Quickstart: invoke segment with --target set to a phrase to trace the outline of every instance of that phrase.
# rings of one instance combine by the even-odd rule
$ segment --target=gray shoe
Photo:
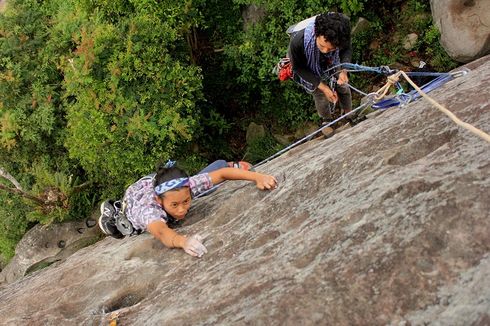
[[[321,131],[325,139],[332,137],[335,133],[335,128],[334,130],[333,125],[326,127],[324,127]],[[324,126],[325,126],[331,123],[331,121],[325,120],[323,122],[322,120],[321,127]]]
[[[116,217],[116,207],[114,206],[115,202],[110,200],[106,200],[101,204],[100,209],[101,214],[98,221],[99,226],[103,233],[107,235],[111,236],[115,238],[122,238],[125,236],[117,229],[115,215]]]

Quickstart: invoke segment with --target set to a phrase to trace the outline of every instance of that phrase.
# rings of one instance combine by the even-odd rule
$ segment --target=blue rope
[[[384,110],[391,106],[406,105],[421,95],[414,90],[408,93],[400,93],[393,99],[386,100],[373,104],[373,97],[369,98],[374,93],[367,94],[348,84],[350,88],[367,97],[368,101],[355,109],[343,115],[285,148],[256,164],[251,167],[254,168],[258,167],[270,161],[306,141],[311,139],[325,128],[330,126],[367,106],[372,104],[372,108]],[[343,63],[328,69],[321,78],[329,81],[330,85],[336,81],[334,76],[339,73],[338,68],[343,68],[350,72],[371,72],[386,75],[391,75],[398,71],[392,69],[387,66],[373,67],[364,66],[350,63]],[[407,75],[412,76],[438,76],[434,80],[424,85],[421,89],[426,93],[439,87],[446,83],[450,80],[460,75],[464,75],[468,71],[460,71],[453,73],[416,72],[408,72]],[[225,181],[196,196],[198,198],[206,195],[214,191],[226,182]],[[399,91],[404,91],[401,85],[398,81],[395,85]],[[333,74],[328,73],[333,70],[335,70]]]
[[[343,63],[340,65],[348,71],[357,72],[371,72],[386,75],[390,75],[397,72],[397,70],[392,69],[387,66],[374,67],[370,67],[357,64],[349,63]]]
[[[360,90],[356,88],[350,84],[348,83],[347,85],[353,90],[364,96],[367,96],[368,94],[363,92]]]
[[[414,77],[421,76],[432,76],[436,77],[444,75],[450,75],[449,73],[445,73],[431,72],[407,72],[405,73],[409,76],[416,76]]]
[[[408,93],[404,93],[400,94],[394,98],[387,99],[379,102],[373,105],[372,108],[376,110],[385,110],[391,107],[397,106],[401,104],[405,105],[421,96],[416,90],[413,90]],[[441,86],[449,81],[453,79],[453,75],[448,73],[443,73],[445,74],[440,74],[440,76],[422,86],[421,89],[423,92],[427,93]],[[408,103],[407,100],[407,95],[408,97]]]
[[[390,75],[396,72],[396,70],[393,70],[387,66],[376,67],[372,67],[364,66],[356,64],[348,63],[341,63],[341,64],[333,66],[326,70],[324,72],[321,78],[325,80],[329,79],[333,75],[340,73],[339,69],[344,69],[348,72],[371,72],[386,75]]]
[[[273,155],[254,165],[253,168],[257,167],[264,164],[286,152],[295,147],[303,142],[312,138],[317,134],[323,130],[325,128],[329,127],[339,121],[363,108],[369,104],[371,104],[368,102],[361,105],[355,109],[343,115],[336,119],[321,127],[317,130],[313,132],[292,144]]]
[[[384,75],[390,75],[395,73],[399,70],[392,69],[388,66],[373,67],[365,66],[357,64],[349,63],[343,63],[333,66],[326,70],[322,77],[329,77],[332,75],[339,73],[338,69],[340,68],[344,69],[349,72],[369,72],[376,73]],[[436,77],[444,75],[448,75],[448,73],[430,72],[405,72],[409,76],[432,76]],[[331,73],[332,69],[334,72],[333,74]]]
[[[309,140],[319,133],[324,129],[332,125],[350,115],[360,110],[371,103],[370,102],[366,102],[355,109],[343,115],[329,123],[321,127],[317,130],[311,133],[292,144],[274,154],[260,162],[252,166],[253,169],[262,165],[266,163],[288,151],[306,141]],[[214,191],[227,181],[221,183],[214,186],[208,190],[196,196],[195,199],[206,195]]]

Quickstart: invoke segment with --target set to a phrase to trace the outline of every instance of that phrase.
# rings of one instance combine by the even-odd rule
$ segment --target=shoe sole
[[[251,171],[253,172],[254,170],[251,164],[247,162],[243,161],[238,161],[240,162],[234,162],[234,167],[237,168],[247,171]]]
[[[100,213],[101,213],[99,217],[98,222],[99,227],[104,234],[109,235],[105,230],[102,225],[101,220],[104,214],[103,209],[104,203],[106,202],[103,202],[100,206]]]
[[[325,139],[331,138],[335,133],[336,130],[331,127],[326,127],[321,131]]]

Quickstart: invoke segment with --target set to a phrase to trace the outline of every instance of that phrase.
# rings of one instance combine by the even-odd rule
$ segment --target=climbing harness
[[[280,81],[285,81],[294,77],[293,76],[292,66],[289,58],[285,57],[287,58],[282,58],[273,70],[273,74],[277,75]]]

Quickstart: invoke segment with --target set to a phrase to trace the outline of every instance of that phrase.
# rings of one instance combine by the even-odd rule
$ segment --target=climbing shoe
[[[248,171],[254,171],[254,170],[251,164],[247,162],[243,161],[235,161],[237,162],[233,162],[233,167],[236,168],[242,169]]]
[[[119,208],[120,202],[115,202],[112,200],[106,200],[101,204],[100,209],[101,214],[98,221],[99,226],[103,233],[118,239],[125,237],[118,229],[116,223],[116,215]]]
[[[354,126],[363,121],[367,119],[366,118],[365,115],[362,115],[358,113],[360,112],[355,112],[355,113],[346,117],[345,120],[351,125],[349,126]]]
[[[321,131],[325,139],[332,137],[335,133],[335,129],[334,129],[333,125],[327,126],[329,127],[323,127],[331,123],[331,121],[325,120],[323,122],[322,120],[320,127],[322,127],[322,129]]]

